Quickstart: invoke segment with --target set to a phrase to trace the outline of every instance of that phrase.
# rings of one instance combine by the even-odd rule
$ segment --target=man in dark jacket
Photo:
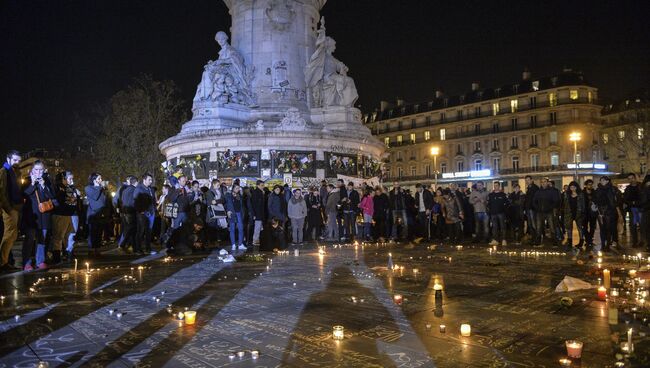
[[[137,230],[137,220],[135,208],[135,189],[137,185],[137,180],[135,177],[131,177],[128,185],[124,188],[120,199],[121,203],[121,212],[124,216],[124,224],[122,244],[119,244],[121,250],[133,251],[128,247],[135,247],[135,241]]]
[[[536,226],[537,225],[535,211],[533,207],[533,202],[535,195],[539,188],[534,182],[532,176],[528,175],[525,177],[526,189],[524,205],[524,214],[526,218],[526,233],[533,239],[537,239]]]
[[[430,216],[433,205],[433,195],[429,190],[419,183],[416,185],[415,202],[415,206],[417,210],[417,214],[416,216],[417,220],[418,236],[423,237],[429,240],[431,236],[430,225],[431,220]]]
[[[639,245],[638,227],[641,221],[640,198],[641,191],[640,184],[638,183],[636,174],[630,173],[628,176],[629,183],[624,191],[623,196],[625,207],[625,211],[630,213],[630,232],[632,236],[632,247],[638,247]]]
[[[597,222],[598,222],[598,208],[594,201],[595,191],[593,187],[593,180],[587,179],[584,184],[583,196],[585,201],[584,207],[585,209],[585,213],[583,225],[583,232],[585,237],[587,249],[589,250],[593,249],[594,245],[593,241]]]
[[[556,226],[556,219],[555,214],[560,205],[560,198],[559,193],[551,188],[548,178],[544,178],[541,182],[541,187],[535,193],[531,206],[536,218],[536,224],[535,226],[537,238],[536,237],[533,244],[537,246],[541,246],[545,233],[546,223],[551,231],[551,237],[553,240],[553,245],[557,246],[559,243],[555,233]]]
[[[618,236],[617,227],[619,211],[622,203],[622,197],[620,192],[617,188],[613,186],[608,176],[604,176],[600,178],[598,187],[594,194],[594,201],[598,209],[598,220],[600,231],[602,251],[610,251],[612,247],[617,247]]]
[[[12,248],[18,236],[18,229],[22,210],[23,200],[20,185],[18,165],[21,163],[21,157],[18,151],[12,150],[7,153],[6,157],[6,161],[0,169],[0,210],[4,225],[4,229],[0,246],[1,257],[0,262],[0,272],[5,271],[13,271],[17,269],[9,264],[9,260]]]
[[[88,202],[88,207],[86,212],[86,216],[89,236],[88,239],[89,255],[91,251],[94,256],[100,256],[101,234],[104,223],[108,217],[107,210],[108,206],[106,194],[106,184],[99,173],[92,173],[89,178],[89,184],[85,188],[85,192]]]
[[[135,189],[134,194],[134,205],[136,214],[137,228],[137,232],[135,240],[135,251],[140,254],[143,254],[142,243],[144,240],[144,252],[154,254],[157,252],[151,250],[151,242],[152,232],[155,216],[155,211],[156,205],[155,194],[152,189],[153,178],[151,174],[146,173],[142,177],[140,182]]]
[[[344,231],[342,236],[349,241],[353,241],[356,235],[356,219],[359,209],[360,197],[358,192],[354,188],[354,182],[349,182],[345,190],[345,195],[342,194],[342,198],[341,201],[343,209],[343,215]]]
[[[172,229],[175,229],[181,226],[184,221],[187,220],[190,212],[190,207],[191,198],[189,192],[190,191],[187,187],[187,178],[185,175],[181,175],[178,179],[178,188],[174,189],[170,194],[170,202],[175,204],[178,210],[177,217],[172,220]]]
[[[264,181],[258,179],[256,183],[256,187],[251,192],[250,202],[251,214],[251,218],[254,223],[253,240],[252,242],[254,246],[260,246],[260,234],[263,227],[263,223],[265,218],[265,204],[264,185]]]
[[[493,191],[488,196],[488,204],[487,208],[491,221],[492,241],[489,245],[498,245],[500,241],[502,246],[507,246],[505,226],[505,220],[506,210],[510,204],[506,194],[502,190],[499,182],[494,182],[493,187]]]
[[[520,242],[521,237],[523,234],[523,221],[524,207],[526,196],[521,190],[520,186],[516,183],[513,187],[513,192],[509,194],[508,198],[510,205],[507,210],[507,216],[511,225],[513,232],[513,238],[516,243]]]
[[[641,230],[642,242],[645,246],[647,251],[650,251],[650,175],[646,175],[643,180],[640,190],[640,201],[639,206],[642,211],[641,222]]]
[[[122,209],[122,202],[121,200],[123,192],[127,187],[131,186],[130,182],[133,177],[129,175],[118,189],[116,193],[112,199],[112,204],[119,216],[120,228],[119,234],[117,238],[117,244],[121,248],[124,240],[124,229],[126,228],[125,219],[124,213]]]
[[[391,235],[392,239],[397,239],[398,227],[398,222],[401,223],[402,229],[402,233],[401,231],[402,238],[406,238],[408,231],[408,223],[406,210],[405,195],[398,181],[393,183],[393,189],[389,193],[389,202],[393,220]]]
[[[388,213],[390,209],[389,200],[387,195],[381,186],[377,186],[375,189],[375,195],[373,198],[373,211],[374,209],[373,218],[375,222],[375,239],[383,241],[386,235],[386,226],[388,217]]]

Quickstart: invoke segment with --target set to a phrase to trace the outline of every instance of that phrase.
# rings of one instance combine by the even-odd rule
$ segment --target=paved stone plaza
[[[583,359],[572,366],[595,367],[615,366],[618,341],[625,341],[627,326],[646,334],[649,330],[641,311],[621,311],[618,325],[608,325],[606,302],[598,301],[595,289],[568,293],[554,293],[555,287],[566,274],[597,284],[596,260],[578,262],[563,254],[521,255],[527,248],[515,247],[489,252],[487,246],[433,246],[422,244],[387,244],[328,246],[322,256],[314,243],[299,253],[269,254],[228,264],[221,263],[216,252],[176,259],[161,255],[142,258],[111,255],[87,267],[82,259],[75,274],[71,268],[7,275],[0,277],[0,293],[4,296],[0,310],[0,367],[30,367],[42,360],[53,366],[221,367],[225,366],[268,367],[555,367],[566,355],[565,340],[576,339],[584,342]],[[173,317],[167,309],[170,304],[174,314],[187,308],[197,311],[197,323],[188,326]],[[605,256],[604,263],[614,269],[613,283],[623,280],[623,258]],[[634,333],[637,359],[648,359],[648,339]],[[332,337],[333,325],[345,326],[344,339],[336,342]],[[471,337],[460,337],[460,324],[471,324]],[[562,308],[559,301],[563,295],[573,298],[573,306]],[[434,284],[443,284],[443,298],[435,298]],[[390,251],[395,271],[387,271]],[[394,301],[395,294],[403,295],[401,305]],[[553,252],[557,249],[534,249],[540,252]],[[259,357],[253,360],[251,351],[259,351]],[[644,364],[628,362],[627,366],[640,366]],[[439,325],[447,326],[442,334]]]

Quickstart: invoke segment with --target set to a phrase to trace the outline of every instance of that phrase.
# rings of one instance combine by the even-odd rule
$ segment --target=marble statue
[[[326,36],[325,29],[325,20],[322,16],[320,28],[317,31],[316,50],[311,57],[305,72],[307,87],[311,90],[312,104],[315,107],[323,107],[336,106],[353,107],[358,97],[358,95],[354,81],[351,77],[347,76],[348,68],[344,63],[335,58],[332,54],[335,50],[336,42],[330,37]]]
[[[287,110],[283,119],[280,121],[279,128],[284,131],[304,131],[306,126],[306,121],[301,115],[299,109],[292,107]]]
[[[245,105],[251,105],[254,99],[252,92],[251,83],[255,69],[246,67],[243,57],[235,48],[228,43],[228,37],[225,33],[220,31],[216,34],[215,39],[221,47],[218,59],[214,61],[210,60],[205,66],[201,81],[198,86],[194,101],[212,100],[223,103],[235,103]]]

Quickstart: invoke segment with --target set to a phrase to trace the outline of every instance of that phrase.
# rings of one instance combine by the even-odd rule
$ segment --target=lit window
[[[474,170],[478,171],[482,170],[482,160],[480,159],[476,159],[474,162]]]
[[[415,143],[416,141],[416,134],[414,133],[410,133],[410,139],[411,143]]]
[[[609,137],[607,133],[603,133],[602,138],[604,144],[607,144],[609,140]]]
[[[618,138],[619,140],[623,140],[625,137],[625,132],[624,130],[620,130],[619,132],[618,130]]]
[[[401,144],[403,140],[403,136],[402,135],[398,135],[397,138],[397,144]]]
[[[440,140],[445,140],[446,138],[446,130],[447,129],[443,128],[441,129],[440,130]]]
[[[518,100],[515,99],[510,101],[511,111],[512,113],[517,112],[518,106]]]
[[[640,141],[641,140],[644,138],[644,127],[643,129],[642,127],[637,129],[637,137]]]
[[[499,103],[493,103],[492,105],[492,109],[493,115],[497,115],[499,112]]]
[[[390,147],[390,137],[385,137],[384,139],[384,143],[386,147]]]
[[[558,140],[558,133],[554,131],[553,131],[549,133],[549,140],[550,144],[557,144]]]
[[[548,94],[549,101],[549,106],[556,106],[557,104],[557,97],[556,93],[552,93],[554,92]]]
[[[578,90],[570,90],[570,99],[573,100],[578,100],[579,97]]]
[[[551,153],[551,157],[550,155],[551,161],[551,165],[555,166],[559,166],[559,154],[557,153]]]
[[[425,131],[424,134],[424,140],[426,141],[430,140],[430,131]]]
[[[587,95],[588,99],[588,103],[592,103],[593,101],[593,95],[591,91],[588,91]]]

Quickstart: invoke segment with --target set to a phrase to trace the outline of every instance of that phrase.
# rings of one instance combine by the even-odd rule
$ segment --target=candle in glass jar
[[[606,299],[607,291],[605,287],[601,286],[598,289],[598,297],[600,300],[604,300]]]
[[[395,304],[401,305],[401,304],[403,300],[403,296],[400,294],[395,294],[394,296],[394,300]]]
[[[572,363],[571,359],[563,358],[559,360],[560,365],[563,367],[570,367]]]
[[[252,349],[251,354],[252,359],[257,359],[259,356],[259,351],[257,350],[253,350]]]
[[[186,324],[191,325],[195,323],[196,315],[196,311],[186,311],[184,314],[184,319]]]
[[[633,269],[631,270],[629,270],[629,275],[631,278],[635,278],[637,274],[637,271]]]
[[[344,338],[344,328],[343,326],[337,325],[338,326],[333,326],[333,339],[336,340],[343,340]]]
[[[609,289],[611,285],[610,272],[610,270],[608,269],[604,269],[603,272],[603,286],[607,289]]]
[[[439,332],[441,333],[445,333],[446,331],[446,325],[442,324],[439,327]]]
[[[575,340],[567,340],[566,342],[567,354],[570,358],[573,358],[580,359],[582,353],[583,343],[579,341]]]
[[[471,336],[471,328],[470,324],[461,324],[460,333],[461,331],[461,336],[467,337]]]
[[[177,315],[177,317],[179,320],[183,320],[184,318],[184,314],[183,312],[179,312]]]

